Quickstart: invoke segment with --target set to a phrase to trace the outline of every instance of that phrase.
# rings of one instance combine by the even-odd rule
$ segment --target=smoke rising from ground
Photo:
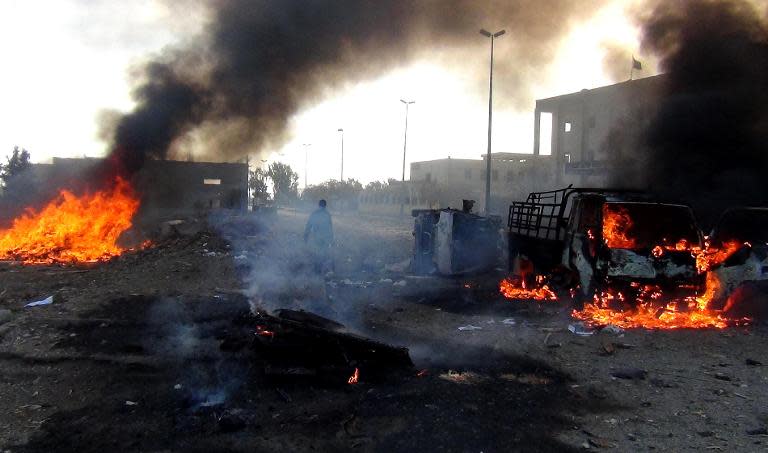
[[[489,43],[477,33],[480,28],[508,29],[502,46],[497,46],[499,61],[496,74],[507,74],[504,97],[520,104],[530,101],[530,86],[553,57],[559,40],[575,21],[585,18],[595,10],[572,0],[555,0],[545,8],[533,0],[508,1],[502,0],[399,0],[383,2],[372,0],[261,1],[231,0],[208,3],[210,20],[201,36],[178,48],[169,50],[146,64],[135,82],[134,98],[139,102],[135,110],[121,117],[113,127],[112,155],[129,173],[138,169],[146,158],[164,158],[174,151],[186,156],[186,150],[173,149],[195,143],[209,156],[228,160],[282,145],[287,139],[289,118],[346,85],[370,79],[421,57],[438,57],[460,62],[468,50],[476,53]],[[467,68],[465,60],[463,71],[487,71],[485,65]]]
[[[658,110],[643,138],[644,151],[647,155],[646,182],[651,189],[676,198],[685,197],[697,207],[702,218],[709,222],[727,207],[734,205],[765,205],[768,201],[768,154],[765,147],[768,141],[768,22],[764,11],[745,1],[697,1],[661,2],[643,17],[643,49],[659,56],[661,69],[665,73],[664,90]]]

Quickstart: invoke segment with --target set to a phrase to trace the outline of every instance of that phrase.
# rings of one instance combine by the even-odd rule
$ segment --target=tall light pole
[[[308,163],[308,149],[311,145],[310,143],[306,143],[302,145],[304,147],[305,153],[305,166],[304,171],[305,169],[304,185],[304,189],[306,189],[308,185],[307,183]]]
[[[415,101],[408,101],[401,99],[399,101],[405,105],[405,120],[404,135],[403,156],[402,173],[403,191],[405,188],[404,182],[405,178],[405,170],[406,158],[407,142],[408,120],[408,114],[410,105],[415,103]],[[400,215],[403,215],[404,208],[404,204],[401,198],[400,211]]]
[[[403,155],[402,176],[402,180],[404,183],[405,171],[406,156],[407,142],[408,120],[409,105],[414,104],[416,101],[407,101],[400,98],[400,102],[404,104],[406,108],[405,120],[404,135]]]
[[[341,132],[341,177],[340,181],[343,182],[344,159],[344,132],[343,128],[339,128],[337,132]]]
[[[489,38],[491,42],[490,63],[489,90],[489,101],[488,124],[487,152],[486,157],[487,161],[486,168],[485,205],[485,211],[486,215],[489,214],[490,193],[491,175],[492,132],[492,104],[493,82],[493,62],[494,42],[495,38],[499,37],[505,34],[505,30],[501,30],[495,33],[491,33],[484,29],[480,29],[480,34]]]

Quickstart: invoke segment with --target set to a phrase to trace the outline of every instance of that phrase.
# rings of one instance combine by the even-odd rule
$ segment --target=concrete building
[[[560,186],[570,184],[586,186],[602,186],[608,183],[608,175],[612,166],[618,165],[639,151],[637,144],[639,136],[653,117],[663,86],[664,76],[660,75],[577,92],[549,98],[537,100],[535,109],[533,154],[553,156],[557,166],[555,185]]]

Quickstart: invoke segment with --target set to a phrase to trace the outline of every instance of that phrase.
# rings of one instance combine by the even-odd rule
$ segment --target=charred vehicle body
[[[710,256],[720,253],[720,257],[715,256],[711,261],[709,271],[717,281],[714,303],[728,311],[729,297],[739,291],[748,291],[754,288],[764,293],[768,285],[768,208],[730,208],[721,217],[708,237],[708,250],[711,250]]]
[[[508,220],[510,268],[517,274],[527,279],[534,273],[559,275],[577,286],[582,297],[589,297],[604,285],[634,287],[645,284],[653,284],[665,289],[665,294],[677,296],[697,295],[703,288],[704,275],[697,271],[696,259],[692,251],[701,249],[703,238],[690,207],[681,204],[659,203],[646,193],[631,190],[580,188],[570,187],[553,191],[531,193],[525,201],[511,203]]]

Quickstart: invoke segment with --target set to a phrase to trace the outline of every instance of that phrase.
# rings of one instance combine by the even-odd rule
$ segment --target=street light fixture
[[[485,204],[485,211],[486,215],[489,214],[490,194],[491,172],[492,135],[492,104],[493,82],[493,65],[494,43],[495,38],[497,38],[505,34],[505,30],[501,30],[497,32],[493,33],[481,28],[480,33],[484,36],[490,38],[491,42],[490,63],[489,90],[489,102],[488,125],[487,152],[486,157],[487,161],[486,166]]]
[[[340,181],[343,182],[344,159],[344,128],[340,128],[336,131],[341,132],[341,176]]]
[[[404,104],[406,108],[405,120],[404,135],[403,157],[402,174],[402,180],[404,183],[405,171],[406,154],[407,144],[408,119],[409,105],[416,103],[414,101],[407,101],[400,98],[400,102]]]

